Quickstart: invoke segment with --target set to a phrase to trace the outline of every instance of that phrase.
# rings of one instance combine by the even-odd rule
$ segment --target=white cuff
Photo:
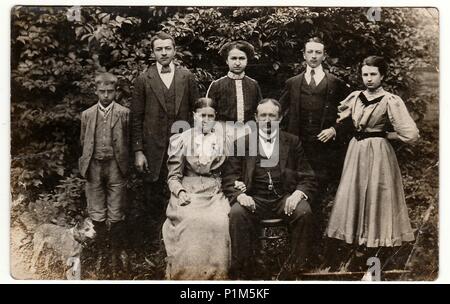
[[[334,127],[330,127],[330,129],[332,129],[334,133],[333,138],[333,140],[335,140],[337,135],[336,129]]]
[[[308,200],[308,197],[303,191],[299,190],[295,190],[298,191],[302,194],[302,197],[303,195],[302,199]]]

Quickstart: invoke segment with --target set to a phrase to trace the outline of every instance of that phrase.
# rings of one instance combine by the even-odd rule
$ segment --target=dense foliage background
[[[265,96],[278,97],[286,79],[298,73],[303,67],[302,48],[305,40],[314,35],[322,37],[326,43],[328,55],[325,66],[355,89],[362,87],[357,65],[366,56],[374,54],[385,56],[389,62],[389,74],[385,81],[385,88],[402,96],[422,132],[422,138],[416,146],[397,145],[396,148],[404,177],[405,190],[412,220],[419,237],[406,264],[413,270],[412,279],[434,279],[437,274],[438,127],[435,120],[433,124],[424,120],[428,106],[437,104],[437,88],[418,86],[418,70],[438,68],[438,18],[432,10],[408,8],[383,8],[380,21],[372,22],[366,18],[367,8],[314,8],[224,7],[18,7],[11,9],[11,167],[12,219],[23,224],[49,222],[70,225],[83,216],[85,201],[83,191],[84,182],[78,175],[77,160],[81,152],[79,145],[80,112],[96,102],[93,79],[96,71],[109,71],[119,76],[120,84],[119,103],[129,106],[133,82],[137,75],[154,62],[148,43],[155,32],[163,30],[173,35],[177,42],[176,64],[185,66],[195,73],[202,93],[205,93],[210,82],[226,73],[227,69],[217,50],[229,40],[244,39],[255,45],[256,53],[247,70],[248,75],[258,80]],[[139,180],[134,173],[130,180],[130,198],[140,201]],[[161,259],[158,266],[152,261],[150,267],[165,267]],[[417,260],[427,262],[416,263],[413,257],[421,257]],[[159,278],[156,274],[143,278]]]

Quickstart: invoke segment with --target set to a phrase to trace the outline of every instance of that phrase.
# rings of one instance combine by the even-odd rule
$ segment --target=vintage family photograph
[[[15,6],[10,11],[11,162],[10,183],[10,272],[14,280],[50,280],[309,281],[435,281],[439,275],[439,9],[431,7],[310,7],[256,6],[250,7],[180,6]]]

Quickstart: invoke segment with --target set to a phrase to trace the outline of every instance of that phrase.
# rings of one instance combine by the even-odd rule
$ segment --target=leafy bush
[[[80,221],[83,214],[83,210],[85,206],[82,202],[83,191],[85,181],[82,179],[72,175],[62,180],[51,193],[41,194],[37,200],[29,203],[28,208],[36,215],[38,222],[42,223],[51,222],[63,226],[73,226],[78,221]]]
[[[226,73],[226,67],[217,50],[229,40],[246,39],[256,47],[256,57],[249,66],[248,74],[261,82],[264,95],[278,97],[284,81],[300,69],[303,61],[301,52],[305,40],[312,35],[319,35],[326,41],[328,53],[326,66],[354,87],[360,86],[357,63],[370,54],[380,54],[389,59],[390,72],[386,80],[387,88],[406,97],[409,108],[419,120],[425,112],[426,101],[414,91],[415,67],[437,63],[436,50],[437,33],[416,30],[423,24],[419,10],[406,8],[383,8],[381,21],[373,23],[366,19],[366,8],[277,8],[261,7],[257,8],[125,7],[16,7],[12,9],[12,146],[13,163],[12,177],[13,195],[25,192],[35,198],[38,193],[51,189],[60,178],[76,173],[76,160],[80,151],[78,145],[79,113],[95,102],[93,79],[96,71],[108,70],[118,75],[120,80],[119,102],[129,106],[133,80],[154,61],[148,44],[153,33],[164,29],[176,38],[178,46],[176,62],[194,70],[203,93],[212,80]]]
[[[328,54],[325,65],[331,72],[339,76],[354,88],[361,88],[358,63],[366,56],[376,54],[385,56],[388,60],[390,73],[385,79],[387,90],[400,94],[422,130],[426,126],[422,122],[427,105],[437,102],[437,92],[417,91],[416,68],[438,65],[438,27],[424,9],[404,8],[383,8],[380,22],[369,22],[366,17],[367,8],[243,7],[62,7],[28,7],[16,6],[11,11],[11,156],[11,180],[12,196],[18,210],[33,209],[40,221],[52,221],[63,225],[70,224],[76,216],[80,216],[84,205],[82,186],[83,182],[78,176],[77,160],[81,152],[79,145],[80,112],[96,102],[93,79],[96,72],[107,71],[117,74],[119,81],[118,102],[129,107],[134,78],[155,61],[150,50],[150,39],[155,32],[163,30],[173,35],[177,42],[176,64],[192,69],[204,94],[211,81],[226,74],[227,68],[218,51],[228,40],[245,39],[255,46],[256,55],[249,65],[247,74],[260,82],[264,96],[278,98],[286,79],[298,73],[304,66],[302,51],[305,40],[314,35],[322,36],[326,44]],[[437,137],[430,136],[417,147],[399,147],[399,158],[404,176],[407,199],[414,217],[418,219],[430,201],[437,202]],[[131,197],[140,198],[139,193],[133,192],[140,187],[136,179],[131,179]]]

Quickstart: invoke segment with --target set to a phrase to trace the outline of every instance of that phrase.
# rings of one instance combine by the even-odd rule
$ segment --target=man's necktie
[[[314,68],[313,70],[312,68],[310,74],[311,76],[310,85],[313,89],[314,88],[316,87],[316,83],[314,78],[315,72]]]
[[[161,73],[170,73],[171,71],[171,69],[169,65],[165,66],[162,66]]]

